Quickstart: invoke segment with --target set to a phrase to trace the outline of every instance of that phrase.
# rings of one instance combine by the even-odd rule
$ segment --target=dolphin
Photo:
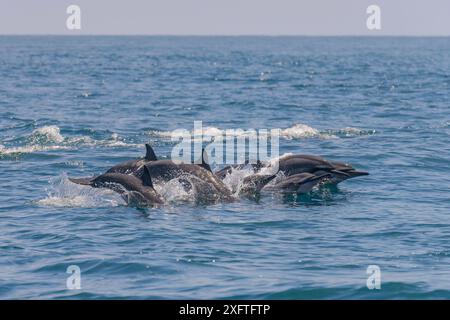
[[[149,173],[144,167],[144,173],[142,177],[142,180],[132,175],[120,173],[107,173],[91,178],[69,178],[69,180],[75,183],[83,185],[88,185],[95,188],[108,188],[122,195],[128,204],[139,206],[153,206],[164,202],[163,198],[157,193],[153,187],[152,181]]]
[[[144,158],[139,159],[135,160],[131,160],[120,163],[112,167],[105,172],[107,173],[113,173],[132,174],[136,174],[141,167],[145,164],[152,161],[157,161],[157,158],[153,149],[149,144],[145,144],[146,150],[146,154]]]
[[[178,178],[181,176],[191,175],[208,184],[212,185],[221,196],[222,199],[229,200],[233,199],[230,189],[217,177],[213,174],[207,161],[206,151],[202,150],[202,159],[201,164],[180,163],[176,163],[171,160],[159,160],[146,163],[143,167],[147,170],[152,178],[156,181],[168,182],[173,179]]]
[[[264,187],[264,190],[285,192],[306,193],[310,192],[315,186],[326,181],[332,177],[332,174],[328,173],[317,175],[305,172],[289,176],[279,182],[272,185],[268,185]]]
[[[189,174],[185,174],[178,177],[178,179],[182,184],[186,190],[193,190],[194,192],[196,202],[201,203],[215,203],[222,200],[230,201],[234,201],[235,199],[229,196],[225,196],[220,192],[211,184],[193,175]]]
[[[240,164],[230,165],[226,166],[220,170],[216,171],[214,174],[220,178],[223,179],[230,173],[231,173],[233,169],[236,170],[240,170],[249,165],[249,161],[245,160],[244,164]],[[263,165],[261,161],[259,160],[255,163],[250,164],[254,172],[255,173],[259,171]]]
[[[334,166],[333,177],[332,182],[337,184],[338,183],[347,179],[362,176],[368,175],[370,174],[366,171],[358,170],[352,167],[350,164],[337,161],[330,161],[330,163]]]
[[[280,158],[278,164],[279,170],[288,176],[300,173],[313,173],[319,170],[330,171],[334,170],[333,165],[328,161],[322,158],[317,156],[305,155],[291,155],[289,156]]]
[[[330,182],[336,184],[350,178],[366,175],[369,175],[369,172],[357,170],[350,165],[339,161],[329,161],[319,156],[298,154],[296,155],[290,155],[279,159],[278,165],[279,171],[283,173],[286,176],[290,176],[301,173],[310,173],[319,176],[325,174],[331,174]]]
[[[277,176],[275,175],[267,175],[257,174],[253,174],[249,176],[248,176],[243,179],[242,184],[239,190],[239,194],[244,195],[250,195],[258,193],[271,181]]]

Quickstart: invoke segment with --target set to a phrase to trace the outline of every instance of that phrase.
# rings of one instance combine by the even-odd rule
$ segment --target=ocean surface
[[[0,46],[0,299],[222,299],[401,299],[450,299],[450,38],[278,37],[2,37]],[[193,130],[193,122],[200,120],[211,133],[230,128],[280,129],[280,153],[306,153],[351,163],[358,169],[370,171],[370,175],[343,182],[338,188],[317,190],[302,196],[261,195],[259,199],[242,199],[235,203],[199,204],[187,200],[175,186],[162,190],[170,203],[162,208],[139,209],[128,205],[114,192],[73,185],[66,177],[97,175],[116,163],[144,155],[144,143],[151,142],[160,158],[169,157],[174,144],[167,133],[178,128]],[[381,289],[367,288],[367,269],[371,264],[381,268]],[[68,267],[75,264],[81,271],[81,290],[67,289]]]

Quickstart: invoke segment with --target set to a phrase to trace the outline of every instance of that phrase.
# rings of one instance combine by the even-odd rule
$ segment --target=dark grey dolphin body
[[[284,157],[280,158],[278,163],[279,169],[283,173],[288,176],[300,173],[313,173],[320,170],[326,171],[330,171],[334,170],[333,165],[328,161],[322,158],[317,156],[307,155],[291,155]]]
[[[141,206],[151,206],[164,203],[164,202],[161,196],[154,190],[150,176],[145,169],[142,180],[132,175],[117,173],[106,173],[96,177],[88,178],[82,178],[78,179],[74,178],[69,178],[69,180],[75,183],[83,185],[88,185],[95,188],[108,188],[122,195],[129,205],[130,204]]]
[[[304,172],[305,173],[300,173],[289,176],[279,182],[272,185],[267,185],[263,190],[275,191],[288,192],[303,193],[307,193],[311,191],[315,186],[330,179],[332,175],[328,173],[320,175],[313,174]]]
[[[184,174],[178,177],[178,181],[180,181],[187,191],[193,190],[195,194],[194,198],[197,203],[215,203],[223,200],[230,201],[235,200],[229,196],[225,196],[220,192],[211,184],[202,180],[195,176],[190,174]]]
[[[349,164],[341,162],[335,161],[330,161],[330,162],[334,167],[333,176],[331,181],[336,184],[347,179],[356,177],[361,176],[369,175],[369,172],[356,169]]]
[[[136,174],[136,171],[137,173],[139,169],[141,169],[143,165],[149,162],[158,160],[152,148],[149,144],[146,144],[146,154],[144,158],[135,160],[131,160],[120,163],[112,167],[105,172],[108,173],[113,173],[132,174]]]
[[[75,183],[97,187],[108,187],[108,185],[115,183],[120,186],[119,189],[113,186],[108,188],[121,193],[124,188],[128,193],[135,192],[148,196],[148,190],[143,190],[141,186],[151,187],[154,192],[151,180],[159,182],[167,182],[173,179],[178,178],[183,185],[195,189],[196,193],[200,195],[208,195],[207,199],[217,199],[229,201],[235,200],[232,196],[230,191],[222,181],[213,174],[207,162],[207,156],[205,151],[202,152],[202,158],[199,164],[178,164],[170,160],[157,160],[156,156],[150,145],[146,144],[147,153],[145,158],[123,162],[108,169],[105,174],[96,177],[80,178],[69,178],[69,180]]]
[[[363,171],[358,171],[351,166],[351,165],[340,162],[334,161],[329,161],[323,158],[318,156],[308,155],[293,155],[284,157],[279,160],[279,170],[283,172],[287,175],[291,175],[304,172],[313,173],[319,171],[323,171],[343,175],[349,178],[360,175],[368,175],[368,173]]]
[[[248,176],[243,179],[241,187],[239,191],[239,194],[244,195],[253,195],[260,192],[266,185],[276,177],[276,175],[267,175],[257,174],[253,174],[249,176]]]
[[[286,176],[290,176],[302,173],[310,173],[319,176],[326,174],[332,174],[328,182],[336,184],[350,178],[361,176],[370,174],[368,172],[357,170],[350,165],[342,162],[334,161],[330,161],[318,156],[297,154],[299,155],[290,155],[279,159],[278,166],[279,171],[283,173]]]
[[[253,170],[255,174],[248,177],[244,181],[240,193],[246,194],[258,192],[260,189],[271,190],[278,190],[295,191],[299,193],[307,193],[315,186],[325,182],[333,184],[337,184],[347,179],[370,174],[368,172],[357,170],[350,165],[346,163],[335,161],[330,161],[318,156],[297,154],[299,155],[290,155],[279,159],[278,164],[278,172],[280,172],[285,176],[283,181],[278,182],[277,184],[269,184],[266,189],[265,184],[269,183],[275,176],[267,176],[264,180],[258,172],[264,167],[266,167],[270,164],[258,162],[252,165]],[[215,173],[218,178],[223,179],[234,169],[243,169],[247,164],[241,165],[233,165],[227,166]],[[258,179],[260,180],[250,181],[253,179]]]
[[[157,161],[153,161],[146,164],[144,166],[148,171],[151,177],[156,181],[167,182],[173,179],[182,177],[185,178],[190,175],[195,177],[204,183],[211,185],[216,191],[222,200],[233,200],[231,192],[224,183],[209,170],[202,166],[194,164],[176,163],[170,160],[159,160]],[[195,184],[196,178],[191,183]]]
[[[338,182],[351,178],[364,175],[368,175],[370,173],[363,171],[358,171],[350,165],[342,162],[324,160],[324,158],[317,156],[299,154],[297,155],[293,155],[281,158],[278,164],[279,171],[283,172],[287,176],[305,172],[310,173],[318,173],[319,175],[323,173],[331,173]]]
[[[99,188],[109,188],[127,197],[127,202],[142,205],[150,205],[163,203],[163,199],[153,188],[152,180],[165,183],[177,178],[185,187],[193,189],[203,199],[211,200],[234,201],[233,193],[221,180],[235,168],[242,168],[248,164],[228,166],[214,174],[207,162],[206,152],[202,150],[202,158],[199,164],[181,163],[176,163],[170,160],[157,160],[155,153],[149,144],[146,144],[146,156],[141,159],[126,161],[112,167],[100,176],[87,178],[69,178],[72,182]],[[251,165],[254,173],[243,180],[239,190],[240,195],[248,195],[258,193],[261,189],[288,192],[307,193],[316,185],[327,182],[336,184],[346,179],[369,174],[366,172],[357,170],[348,164],[336,161],[329,161],[319,156],[307,155],[290,155],[279,159],[277,170],[283,174],[282,180],[276,183],[270,183],[277,175],[264,175],[258,171],[270,165],[259,162]]]

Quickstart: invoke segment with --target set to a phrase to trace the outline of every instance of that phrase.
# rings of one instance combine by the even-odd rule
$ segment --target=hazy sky
[[[75,0],[0,0],[0,34],[148,34],[213,35],[217,34],[230,35],[252,34],[259,35],[444,35],[450,35],[450,0],[261,0]],[[71,31],[66,29],[66,8],[73,3],[81,7],[81,31]],[[381,7],[381,31],[369,31],[366,26],[366,9],[371,3]]]

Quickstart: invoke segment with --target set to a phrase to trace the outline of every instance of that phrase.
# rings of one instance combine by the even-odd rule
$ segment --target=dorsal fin
[[[151,177],[150,172],[146,165],[144,165],[143,170],[144,170],[142,176],[142,181],[144,186],[152,187],[153,189],[153,185]]]
[[[208,156],[206,151],[203,147],[202,150],[201,161],[199,160],[195,162],[197,165],[211,172],[212,172],[211,168],[208,162]]]
[[[149,161],[156,161],[157,159],[157,158],[152,147],[151,148],[150,144],[145,144],[146,150],[146,152],[145,159]]]
[[[203,147],[202,152],[202,162],[201,166],[205,169],[211,172],[212,172],[211,168],[209,164],[208,156],[206,151]]]
[[[258,159],[256,163],[257,164],[252,165],[254,166],[252,167],[258,171],[263,167],[263,163]]]

